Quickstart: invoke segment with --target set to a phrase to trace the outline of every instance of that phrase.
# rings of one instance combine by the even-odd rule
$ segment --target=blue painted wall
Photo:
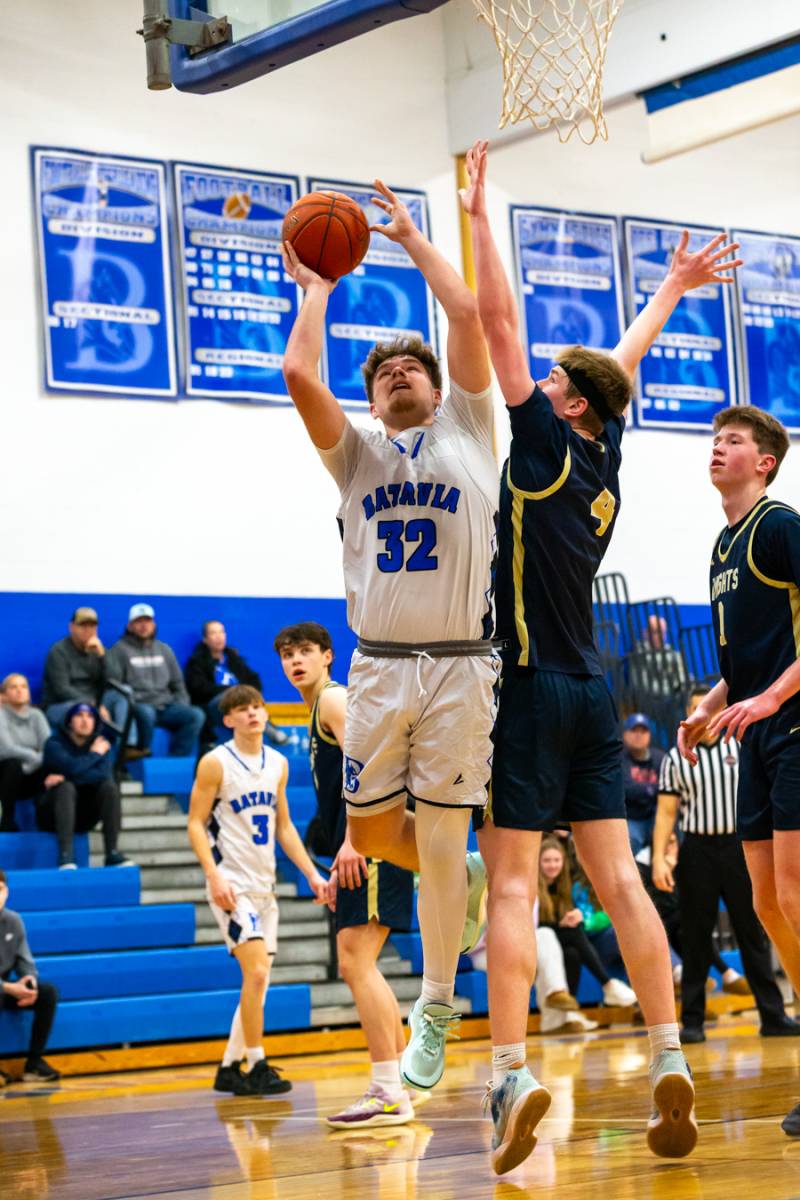
[[[262,676],[266,700],[277,702],[299,700],[298,694],[285,678],[271,644],[280,627],[303,620],[315,620],[330,629],[336,652],[333,676],[344,682],[355,639],[347,625],[344,599],[279,597],[256,598],[54,593],[24,593],[0,592],[0,627],[4,635],[0,645],[0,678],[15,670],[29,676],[35,701],[39,696],[45,656],[52,643],[66,635],[70,616],[81,603],[94,607],[100,618],[99,634],[107,648],[123,633],[130,604],[145,600],[155,607],[158,636],[171,645],[183,666],[199,638],[203,621],[217,618],[225,624],[229,641]],[[681,621],[686,626],[710,621],[709,606],[681,605]]]
[[[78,605],[86,604],[96,609],[100,619],[99,635],[107,649],[124,632],[129,606],[138,601],[150,602],[156,611],[157,635],[172,646],[182,667],[201,635],[201,626],[205,620],[221,620],[226,626],[229,641],[262,676],[265,696],[270,701],[295,701],[301,698],[285,678],[273,648],[274,636],[283,625],[313,619],[330,629],[337,657],[333,675],[344,682],[355,639],[347,625],[344,599],[312,599],[288,597],[255,598],[97,594],[0,592],[0,628],[4,632],[0,647],[0,679],[12,671],[24,673],[30,679],[34,700],[38,699],[46,654],[52,643],[67,635],[67,623]]]

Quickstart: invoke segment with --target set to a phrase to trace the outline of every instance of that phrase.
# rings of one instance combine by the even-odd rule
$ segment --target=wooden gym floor
[[[486,1041],[453,1045],[445,1078],[410,1126],[356,1131],[330,1132],[319,1117],[354,1099],[366,1086],[366,1056],[361,1050],[285,1059],[279,1063],[295,1086],[289,1096],[263,1100],[222,1098],[211,1090],[212,1069],[197,1066],[67,1079],[54,1089],[17,1083],[0,1093],[0,1194],[3,1200],[119,1200],[136,1197],[183,1200],[466,1200],[473,1198],[557,1200],[694,1200],[787,1199],[800,1196],[800,1143],[783,1135],[778,1122],[800,1097],[800,1038],[763,1040],[745,1017],[724,1017],[708,1030],[707,1044],[688,1048],[698,1087],[701,1136],[696,1154],[680,1163],[657,1160],[645,1149],[643,1132],[648,1113],[646,1034],[625,1026],[586,1037],[530,1038],[530,1065],[554,1093],[535,1154],[517,1170],[498,1180],[486,1159],[492,1127],[481,1115],[480,1102],[488,1073]]]

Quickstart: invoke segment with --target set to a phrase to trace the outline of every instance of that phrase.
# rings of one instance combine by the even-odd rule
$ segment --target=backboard
[[[190,53],[185,46],[170,46],[172,84],[181,90],[205,93],[228,89],[386,24],[434,10],[447,0],[278,0],[168,0],[167,8],[170,18],[184,20],[226,17],[232,26],[232,40],[199,53]]]

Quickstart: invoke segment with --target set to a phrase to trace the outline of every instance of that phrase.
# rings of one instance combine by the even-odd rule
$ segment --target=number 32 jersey
[[[240,891],[252,896],[267,895],[274,891],[276,874],[275,855],[275,824],[278,787],[285,768],[286,758],[265,744],[257,756],[243,754],[232,740],[211,751],[222,767],[222,781],[206,827],[213,857],[221,873]]]
[[[391,440],[382,432],[359,429],[348,422],[337,446],[319,453],[340,489],[344,572],[349,626],[365,640],[412,644],[491,638],[494,630],[493,584],[499,483],[497,466],[492,451],[492,406],[490,390],[473,396],[452,384],[450,394],[442,404],[432,425],[410,428]]]

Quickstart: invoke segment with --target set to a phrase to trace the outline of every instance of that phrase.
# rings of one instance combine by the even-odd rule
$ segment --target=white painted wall
[[[445,54],[442,13],[399,23],[226,94],[203,96],[146,92],[143,47],[133,34],[142,14],[139,0],[28,1],[8,32],[0,90],[0,155],[4,185],[0,193],[0,226],[5,230],[0,308],[4,506],[0,590],[91,591],[180,594],[336,596],[341,594],[339,547],[333,524],[337,496],[293,412],[206,402],[170,404],[46,396],[42,391],[28,157],[31,143],[356,179],[379,175],[396,184],[429,190],[434,238],[451,260],[459,260],[459,237],[445,114]],[[508,202],[535,203],[799,232],[800,122],[795,118],[650,168],[638,161],[644,138],[642,106],[634,101],[611,110],[609,144],[588,149],[541,137],[504,146],[493,155],[491,200],[503,254],[509,259]],[[627,573],[637,596],[668,592],[685,602],[703,601],[709,541],[721,523],[717,502],[704,477],[707,446],[701,437],[636,432],[628,440],[624,470],[624,509],[607,563]],[[775,493],[800,505],[800,477],[790,457]],[[228,480],[234,500],[223,502]]]

